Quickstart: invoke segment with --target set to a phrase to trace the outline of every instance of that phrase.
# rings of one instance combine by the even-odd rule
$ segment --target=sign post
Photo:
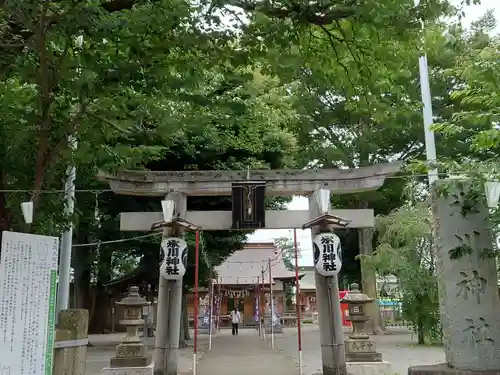
[[[39,375],[52,375],[56,304],[59,239],[54,237],[4,231],[2,235],[0,269],[0,330],[6,333],[0,341],[0,368],[3,374],[27,373]]]

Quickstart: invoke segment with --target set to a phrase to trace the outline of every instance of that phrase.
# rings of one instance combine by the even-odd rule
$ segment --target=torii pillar
[[[158,288],[157,321],[155,342],[153,359],[154,361],[154,375],[177,375],[179,350],[182,298],[182,279],[176,280],[167,280],[160,273]],[[185,220],[187,203],[187,198],[185,194],[178,192],[168,192],[162,202],[163,214],[163,220],[152,225],[151,229],[162,229],[164,238],[172,236],[183,237],[185,231],[198,229],[195,225]]]
[[[315,267],[316,302],[318,307],[318,316],[320,328],[320,342],[321,346],[323,375],[346,375],[347,371],[342,319],[340,303],[338,275],[328,277],[321,275]],[[303,229],[311,228],[312,242],[317,234],[325,232],[333,232],[334,227],[346,227],[350,222],[350,220],[339,216],[331,215],[330,190],[320,189],[313,192],[309,197],[309,205],[310,221],[304,224]],[[323,327],[329,327],[324,330]]]
[[[310,211],[265,211],[265,225],[262,229],[279,229],[302,228],[307,220],[316,219],[323,214],[321,207],[318,203],[315,192],[326,189],[334,194],[344,194],[376,190],[382,186],[386,177],[401,170],[401,163],[391,163],[353,169],[286,170],[228,171],[169,171],[161,172],[139,171],[127,171],[118,176],[100,175],[100,177],[108,181],[112,190],[118,194],[165,197],[168,192],[180,193],[185,201],[186,196],[231,196],[234,185],[245,184],[265,185],[265,196],[289,196],[304,195],[309,196]],[[316,274],[317,300],[320,307],[320,323],[323,375],[346,375],[345,357],[338,291],[338,282],[332,281],[331,286],[325,277]],[[189,211],[180,217],[198,225],[201,230],[232,230],[232,213],[227,211]],[[121,213],[121,230],[130,231],[148,231],[152,229],[152,225],[161,220],[163,214],[152,212]],[[374,227],[374,210],[363,210],[329,210],[328,214],[344,220],[346,228],[359,228]],[[177,364],[168,363],[176,360],[176,349],[174,356],[167,356],[167,363],[163,362],[159,365],[155,364],[155,375],[177,375]],[[170,340],[178,340],[180,327],[180,315],[174,314],[169,316],[171,327]],[[155,347],[156,359],[161,352],[161,345],[166,338],[157,337],[158,352]],[[158,306],[158,314],[163,313],[161,306]],[[314,235],[317,228],[312,225]]]

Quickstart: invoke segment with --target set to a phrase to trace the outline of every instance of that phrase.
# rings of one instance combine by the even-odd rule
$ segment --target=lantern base
[[[346,353],[346,361],[349,362],[364,362],[362,363],[382,362],[382,357],[380,353]]]
[[[144,357],[124,357],[126,358],[115,357],[110,359],[110,366],[113,368],[139,367],[145,367],[151,364],[152,360],[151,356],[148,356]]]
[[[392,363],[384,361],[378,362],[346,362],[346,370],[348,375],[394,375],[393,369],[392,367]]]
[[[125,368],[127,367],[119,368],[106,368],[102,369],[101,374],[106,375],[153,375],[154,370],[154,366],[152,362],[151,364],[150,364],[146,366],[135,367],[131,367]]]
[[[151,356],[147,354],[147,348],[144,344],[140,343],[135,344],[127,343],[123,343],[116,346],[116,357],[110,358],[110,367],[114,368],[129,367],[140,367],[147,366],[152,362]]]
[[[124,357],[126,358],[115,357],[110,359],[110,366],[113,368],[140,367],[144,367],[147,366],[151,364],[152,360],[151,356],[147,356],[145,357]]]
[[[344,341],[345,345],[346,357],[347,362],[381,362],[382,358],[381,354],[376,352],[376,347],[374,341],[367,338],[365,339],[351,339],[351,338]]]

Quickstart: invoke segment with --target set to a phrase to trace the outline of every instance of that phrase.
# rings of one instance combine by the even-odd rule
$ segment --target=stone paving
[[[287,375],[298,374],[297,363],[297,328],[285,328],[283,333],[275,335],[276,350],[271,349],[271,344],[269,334],[264,342],[254,329],[242,329],[239,336],[232,337],[230,330],[223,330],[213,338],[212,350],[208,351],[208,335],[199,335],[198,366],[198,375],[232,375],[236,373],[240,375],[270,374],[275,375]],[[372,336],[377,345],[377,349],[382,355],[384,360],[392,363],[394,373],[400,375],[406,375],[409,366],[418,365],[443,363],[445,359],[443,348],[439,346],[417,346],[416,341],[411,332],[404,328],[393,328],[390,335]],[[120,341],[123,334],[112,334],[108,335],[90,335],[89,340],[94,346],[88,348],[86,375],[98,375],[103,367],[108,367],[109,359],[114,356],[116,346]],[[319,327],[315,325],[304,325],[302,339],[303,347],[303,375],[309,375],[321,373],[321,359],[319,333]],[[193,349],[191,340],[188,348],[180,350],[179,361],[179,375],[192,375],[192,367]],[[151,353],[154,343],[154,338],[148,338],[148,345]]]
[[[297,374],[298,370],[296,365],[289,357],[277,350],[270,347],[270,342],[262,339],[254,329],[241,329],[238,336],[232,336],[230,330],[222,330],[218,336],[213,342],[212,349],[204,354],[198,365],[198,375],[262,375],[266,374],[279,375],[288,375]]]
[[[445,357],[443,347],[439,346],[420,346],[416,345],[416,337],[408,330],[404,328],[396,328],[388,330],[393,334],[372,336],[377,346],[377,351],[381,353],[384,361],[390,361],[393,365],[393,370],[395,374],[406,375],[408,367],[415,365],[432,364],[445,363]],[[319,327],[315,325],[314,326],[304,325],[302,332],[302,351],[303,375],[308,375],[321,373],[321,357],[320,348]],[[297,329],[285,328],[283,334],[275,335],[275,346],[295,361],[298,361],[297,336]]]

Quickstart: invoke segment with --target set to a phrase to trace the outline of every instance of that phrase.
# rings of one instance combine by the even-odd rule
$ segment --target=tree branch
[[[303,6],[298,4],[292,3],[290,8],[286,8],[273,6],[271,2],[267,0],[260,2],[235,1],[228,4],[239,7],[246,11],[253,12],[260,12],[272,18],[288,19],[292,19],[302,24],[327,25],[336,21],[355,17],[358,14],[356,5],[357,1],[352,0],[342,4],[337,4],[331,7],[311,6]]]
[[[80,105],[79,111],[76,113],[68,124],[65,133],[51,150],[47,156],[47,164],[51,164],[55,158],[55,156],[63,146],[65,144],[68,142],[68,138],[70,135],[75,133],[77,125],[81,119],[86,113],[88,105],[88,101],[83,101]]]
[[[1,8],[9,14],[10,20],[8,21],[8,25],[13,36],[14,35],[18,37],[12,39],[19,43],[19,47],[25,46],[28,40],[35,35],[33,22],[22,11],[16,13],[3,3],[0,3]],[[103,0],[100,5],[102,8],[111,13],[132,9],[134,5],[139,4],[142,0],[109,0],[107,1]],[[44,27],[48,27],[57,24],[57,21],[65,14],[59,14],[59,15],[50,17],[50,16],[45,15],[45,23]],[[47,7],[51,4],[47,0],[44,5]],[[156,2],[160,0],[150,0],[150,2]]]
[[[122,135],[131,134],[130,130],[121,128],[121,127],[113,122],[98,115],[90,111],[87,111],[88,115],[89,115],[97,120],[102,122],[108,125],[122,134]]]
[[[109,12],[115,12],[119,11],[132,9],[132,7],[140,2],[140,0],[113,0],[109,1],[103,1],[101,4],[102,8],[103,8]],[[159,1],[157,0],[150,0],[153,1]]]

